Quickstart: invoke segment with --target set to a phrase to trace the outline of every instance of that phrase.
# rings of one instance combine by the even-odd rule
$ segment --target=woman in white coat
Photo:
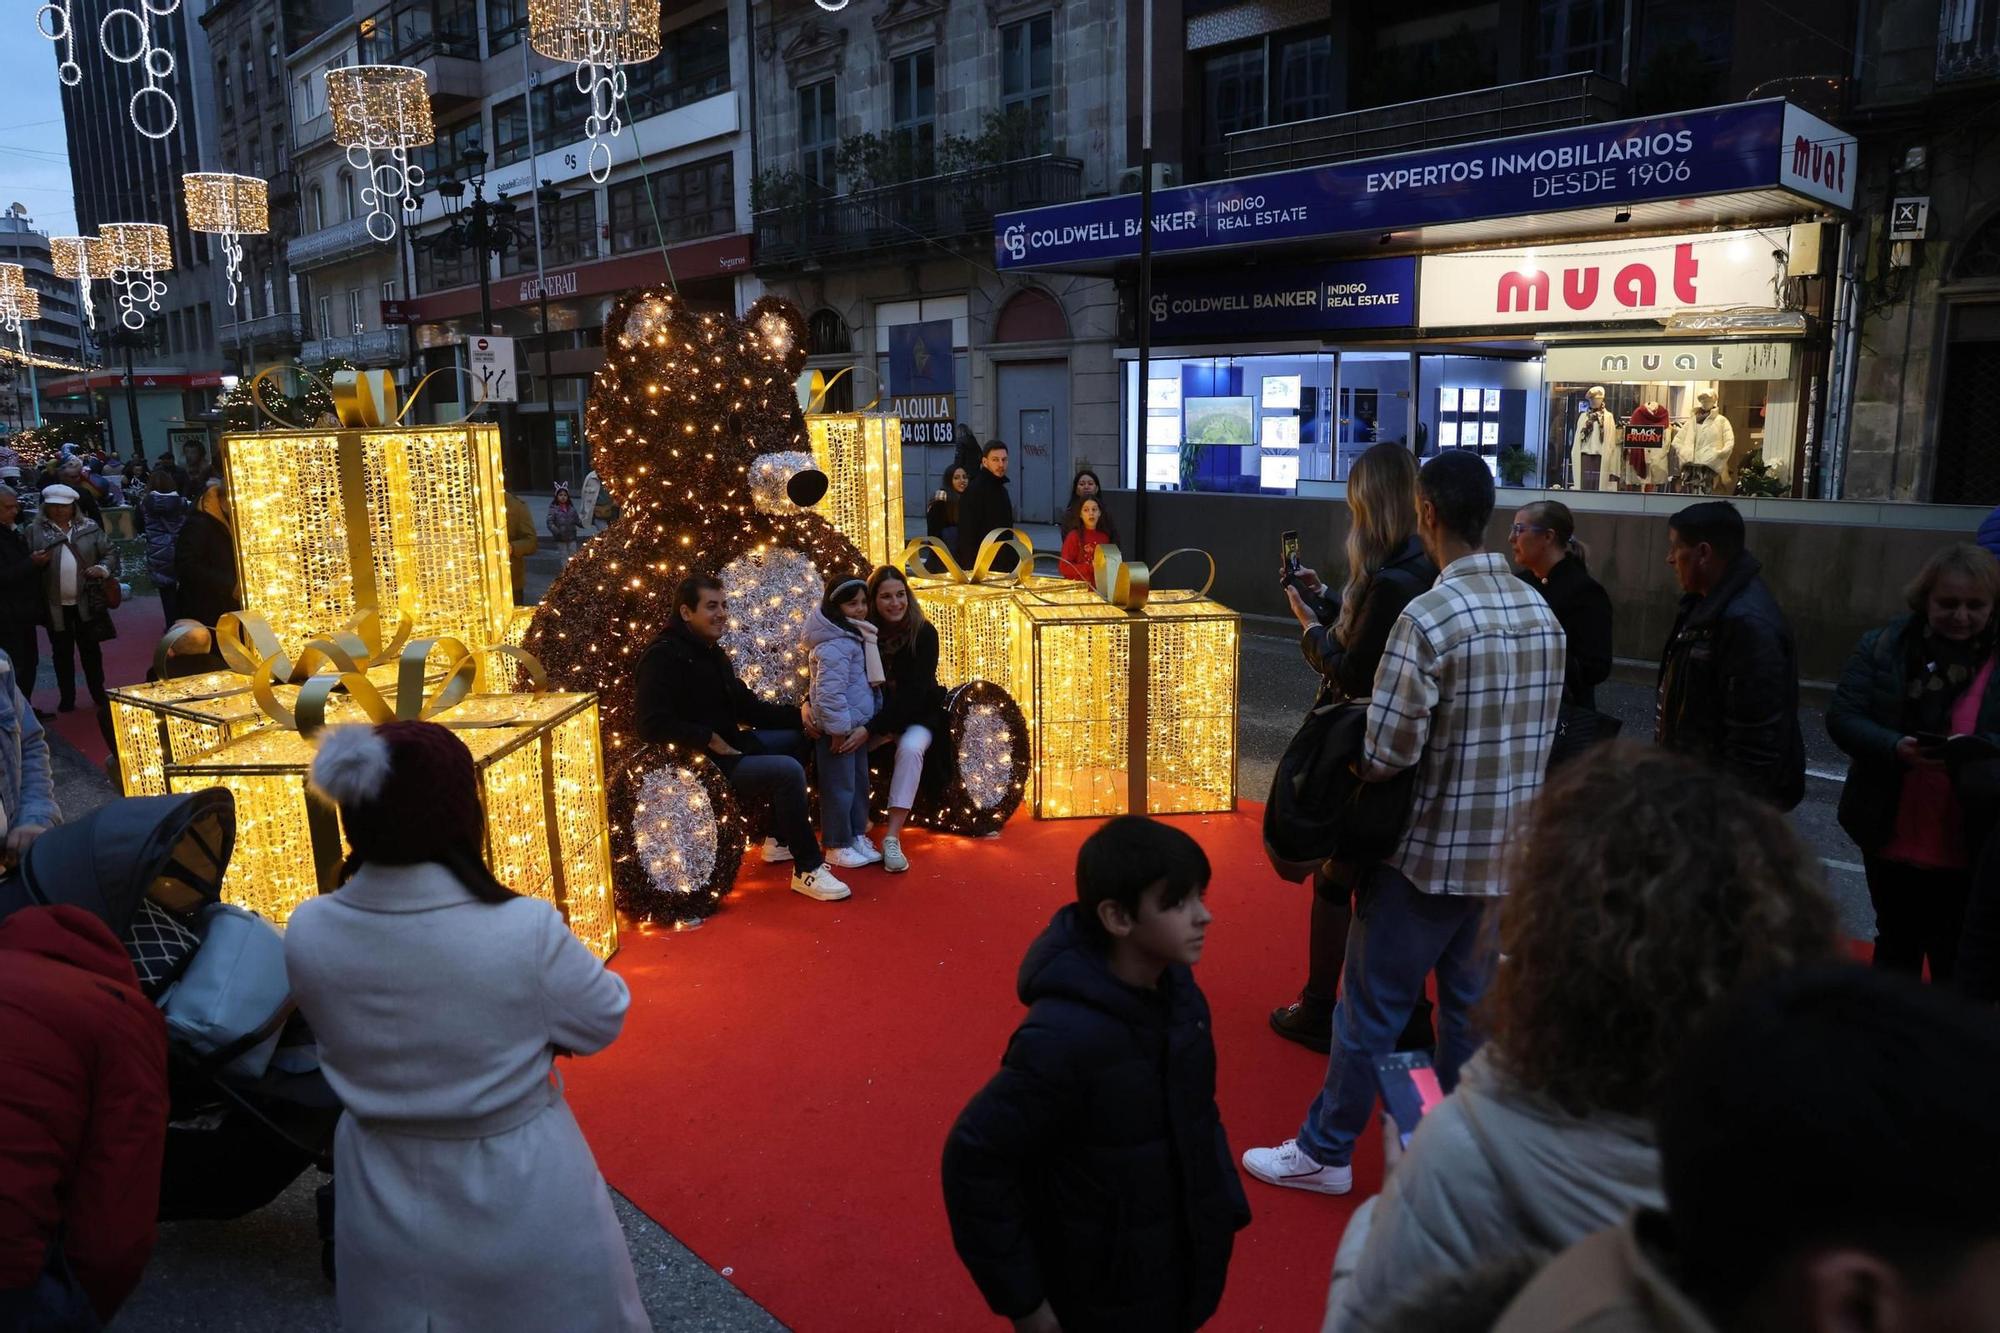
[[[626,986],[573,937],[548,902],[515,895],[497,882],[482,860],[483,822],[472,755],[454,733],[430,722],[332,727],[324,734],[312,767],[312,782],[339,806],[351,852],[339,891],[302,904],[286,931],[286,958],[295,997],[317,1035],[324,1072],[346,1107],[335,1144],[337,1301],[343,1328],[369,1333],[607,1333],[650,1329],[606,1184],[551,1072],[555,1055],[595,1053],[617,1037],[630,999]]]

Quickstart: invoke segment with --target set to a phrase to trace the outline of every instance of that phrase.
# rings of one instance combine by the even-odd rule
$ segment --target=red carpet
[[[112,613],[119,637],[101,645],[107,685],[112,688],[143,681],[152,664],[154,650],[164,631],[160,602],[153,596],[132,598]],[[51,717],[44,725],[83,753],[93,764],[101,766],[109,753],[79,664],[76,671],[77,710]],[[55,713],[60,698],[45,628],[36,633],[40,655],[33,706],[44,712]]]
[[[804,1330],[997,1329],[952,1249],[937,1177],[942,1142],[960,1107],[992,1072],[1022,1011],[1012,986],[1022,952],[1056,907],[1073,896],[1074,851],[1096,821],[1036,822],[1017,817],[1000,839],[970,841],[914,833],[909,874],[845,871],[855,898],[829,907],[791,894],[782,875],[754,860],[726,911],[696,931],[629,933],[614,964],[635,994],[623,1036],[605,1055],[564,1065],[570,1096],[609,1182],[788,1325]],[[1265,1016],[1302,981],[1309,890],[1272,877],[1261,855],[1256,806],[1236,816],[1175,819],[1202,841],[1218,873],[1208,899],[1217,917],[1198,976],[1214,1010],[1222,1110],[1235,1152],[1291,1136],[1322,1079],[1326,1059],[1276,1038]],[[1245,1183],[1256,1220],[1239,1236],[1225,1301],[1210,1329],[1302,1331],[1318,1328],[1333,1251],[1353,1205],[1380,1188],[1379,1136],[1365,1135],[1354,1194],[1340,1200]]]

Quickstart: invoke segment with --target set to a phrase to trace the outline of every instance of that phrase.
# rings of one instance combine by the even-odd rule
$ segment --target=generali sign
[[[1778,262],[1773,251],[1782,248],[1784,234],[1740,231],[1432,255],[1422,259],[1419,311],[1423,327],[1548,326],[1628,320],[1657,321],[1673,314],[1744,307],[1773,308],[1777,303]]]

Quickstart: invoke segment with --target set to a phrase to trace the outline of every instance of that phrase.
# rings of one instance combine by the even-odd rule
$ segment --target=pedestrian
[[[174,571],[178,615],[214,628],[223,615],[242,609],[238,591],[235,547],[222,480],[216,477],[203,490],[193,512],[187,514],[175,543]]]
[[[1113,537],[1101,525],[1105,518],[1100,502],[1094,498],[1085,498],[1078,512],[1078,526],[1066,530],[1058,566],[1063,577],[1090,584],[1094,578],[1094,552],[1098,547],[1113,544]]]
[[[1377,1093],[1376,1061],[1392,1052],[1430,973],[1435,972],[1440,1020],[1435,1064],[1440,1087],[1448,1093],[1479,1042],[1470,1014],[1485,992],[1494,960],[1492,900],[1504,894],[1503,861],[1541,785],[1555,728],[1564,672],[1565,635],[1546,603],[1511,574],[1504,557],[1481,549],[1496,495],[1492,473],[1476,454],[1452,448],[1425,463],[1418,476],[1417,530],[1440,573],[1435,587],[1409,601],[1390,632],[1368,711],[1359,776],[1377,782],[1416,769],[1411,815],[1397,851],[1362,873],[1349,934],[1326,1079],[1295,1139],[1244,1153],[1245,1169],[1267,1183],[1335,1195],[1351,1191],[1353,1145],[1372,1115]]]
[[[822,604],[806,621],[805,640],[810,652],[808,707],[816,737],[816,773],[820,789],[821,838],[828,860],[838,868],[856,869],[880,862],[883,854],[869,841],[868,721],[877,714],[886,677],[879,651],[879,630],[869,619],[870,599],[866,580],[850,575],[830,578]]]
[[[180,616],[176,570],[176,550],[179,536],[196,505],[175,487],[172,474],[164,469],[155,469],[139,508],[147,552],[148,569],[160,596],[165,624],[171,626]]]
[[[598,473],[593,469],[586,473],[581,486],[580,497],[580,518],[584,532],[594,532],[598,519],[597,512],[603,488]]]
[[[75,503],[81,516],[102,527],[102,490],[93,484],[80,457],[70,454],[61,460],[56,470],[55,482],[70,489],[78,496]]]
[[[350,850],[336,891],[299,906],[285,930],[285,964],[299,1009],[312,1025],[322,1069],[345,1109],[336,1134],[336,1300],[346,1329],[508,1330],[650,1330],[610,1193],[553,1074],[555,1057],[595,1054],[618,1037],[630,999],[627,986],[573,936],[551,904],[501,885],[483,860],[484,822],[473,755],[455,733],[432,722],[402,720],[323,731],[310,769],[313,787],[337,806]]]
[[[965,469],[969,477],[978,471],[981,465],[982,447],[977,437],[966,422],[955,422],[953,439],[954,449],[954,462]]]
[[[182,459],[180,470],[183,477],[183,493],[198,501],[207,488],[212,477],[219,475],[209,461],[206,443],[197,439],[189,439],[182,443]]]
[[[1788,621],[1762,578],[1760,562],[1745,549],[1743,519],[1734,504],[1720,500],[1699,502],[1682,509],[1670,520],[1667,558],[1684,596],[1659,669],[1657,742],[1733,774],[1746,789],[1786,811],[1796,806],[1804,794],[1804,743],[1798,716],[1799,692],[1796,650]]]
[[[1082,506],[1086,500],[1096,500],[1100,506],[1100,518],[1096,528],[1106,534],[1106,539],[1114,543],[1119,542],[1116,527],[1109,514],[1102,507],[1101,484],[1093,469],[1080,469],[1073,480],[1072,492],[1060,517],[1060,531],[1066,536],[1082,527]]]
[[[166,1028],[161,1012],[145,998],[125,948],[105,923],[79,906],[24,907],[0,922],[0,1329],[85,1333],[111,1321],[139,1280],[154,1246],[169,1107]]]
[[[886,830],[880,851],[885,872],[900,873],[909,869],[901,838],[917,793],[928,749],[944,728],[945,689],[938,681],[940,642],[936,628],[928,621],[903,572],[890,565],[877,568],[867,582],[871,619],[879,634],[879,650],[885,674],[881,705],[866,724],[870,748],[895,746],[889,789]]]
[[[969,570],[973,567],[983,540],[994,531],[1013,528],[1015,520],[1012,498],[1007,489],[1008,447],[1003,440],[988,440],[983,449],[980,468],[972,477],[964,494],[960,499],[958,537],[955,553],[961,566]],[[1012,548],[1003,548],[996,557],[991,571],[997,573],[1012,572],[1019,560]]]
[[[970,471],[961,464],[953,463],[947,471],[943,486],[934,494],[926,512],[926,535],[943,543],[947,549],[956,550],[959,514],[962,497],[970,482]]]
[[[1844,669],[1827,714],[1828,733],[1852,760],[1839,805],[1839,821],[1862,851],[1875,922],[1874,963],[1879,967],[1921,976],[1927,962],[1934,982],[1952,981],[1971,887],[1975,829],[1969,828],[1941,747],[1946,736],[1974,733],[2000,736],[2000,679],[1996,679],[1996,601],[2000,601],[2000,560],[1973,544],[1954,544],[1933,554],[1904,592],[1909,612],[1864,635]]]
[[[1550,781],[1526,828],[1500,915],[1500,968],[1486,1007],[1489,1042],[1466,1066],[1455,1090],[1427,1113],[1379,1195],[1358,1209],[1341,1240],[1327,1319],[1328,1333],[1377,1330],[1390,1312],[1435,1280],[1472,1272],[1527,1247],[1552,1253],[1622,1220],[1633,1208],[1662,1206],[1657,1153],[1649,1118],[1664,1074],[1702,1016],[1740,985],[1837,956],[1837,920],[1817,861],[1782,818],[1760,802],[1727,799],[1690,759],[1628,742],[1595,747]]]
[[[1401,445],[1379,444],[1363,452],[1351,465],[1347,488],[1349,520],[1346,542],[1347,579],[1335,597],[1312,568],[1280,569],[1291,610],[1301,627],[1301,652],[1320,678],[1313,707],[1369,698],[1389,634],[1411,599],[1435,584],[1438,570],[1415,531],[1418,468],[1413,456]],[[1325,1055],[1331,1047],[1333,1010],[1346,949],[1354,887],[1362,867],[1328,862],[1315,869],[1308,943],[1308,974],[1298,999],[1271,1012],[1270,1023],[1279,1035]],[[1429,1048],[1429,1001],[1421,1000],[1413,1009],[1410,1036],[1416,1049]]]
[[[1613,662],[1613,608],[1607,591],[1587,571],[1588,548],[1576,538],[1573,514],[1560,501],[1535,501],[1515,512],[1509,541],[1520,578],[1547,600],[1568,638],[1563,702],[1571,707],[1595,710],[1595,688],[1608,678]]]
[[[580,522],[580,515],[571,500],[567,486],[559,485],[548,509],[545,521],[547,528],[561,555],[566,559],[576,551]]]
[[[1946,991],[1850,965],[1829,965],[1754,986],[1718,1007],[1664,1077],[1656,1120],[1666,1212],[1645,1211],[1560,1253],[1506,1309],[1493,1333],[1716,1333],[1752,1329],[1784,1333],[1943,1333],[1994,1328],[2000,1267],[2000,1154],[1994,1151],[1994,1107],[2000,1104],[2000,1024]]]
[[[1182,830],[1129,814],[1111,819],[1084,841],[1076,862],[1076,901],[1060,908],[1022,960],[1016,994],[1029,1010],[1008,1044],[999,1071],[961,1112],[944,1147],[942,1184],[955,1247],[992,1311],[1027,1333],[1098,1330],[1192,1331],[1214,1314],[1224,1289],[1234,1236],[1250,1219],[1215,1100],[1215,1053],[1208,1006],[1193,974],[1213,918],[1204,900],[1211,869],[1202,848]]]
[[[27,538],[18,526],[21,508],[19,494],[8,486],[0,485],[0,649],[12,661],[17,685],[24,697],[32,698],[39,667],[39,649],[36,627],[46,621],[47,610],[42,571],[35,560]]]
[[[721,580],[705,573],[686,577],[677,588],[672,621],[640,657],[636,681],[636,730],[642,740],[667,743],[714,762],[737,792],[756,801],[769,801],[775,836],[766,838],[762,854],[766,863],[793,862],[792,889],[822,902],[844,899],[851,893],[826,864],[810,816],[803,756],[808,737],[802,726],[802,710],[758,699],[739,678],[720,642],[729,624],[727,600]]]
[[[59,711],[70,712],[75,708],[75,671],[79,655],[88,688],[96,705],[108,704],[100,645],[117,634],[110,615],[106,584],[117,579],[118,555],[100,525],[78,514],[78,493],[66,485],[56,484],[43,489],[40,514],[28,533],[32,558],[42,572],[44,605],[50,635],[52,664],[59,693]]]
[[[525,502],[511,492],[504,492],[510,567],[516,605],[532,604],[526,589],[526,559],[540,548],[531,513]]]

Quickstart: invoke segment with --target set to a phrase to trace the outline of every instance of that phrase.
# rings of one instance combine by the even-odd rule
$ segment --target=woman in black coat
[[[174,570],[178,590],[177,615],[214,627],[222,615],[242,609],[237,587],[236,553],[232,533],[225,518],[221,481],[211,481],[202,493],[195,511],[188,515],[175,541]]]
[[[1828,734],[1853,759],[1839,805],[1839,821],[1861,849],[1876,920],[1874,966],[1918,976],[1927,961],[1933,982],[1953,981],[1969,916],[1979,923],[1980,947],[1970,949],[1973,973],[1993,971],[1986,926],[2000,897],[1989,855],[1975,888],[1973,869],[1997,809],[1987,798],[1989,761],[1948,765],[1932,738],[1967,733],[2000,744],[2000,670],[1995,669],[2000,630],[1993,611],[2000,594],[2000,561],[1976,545],[1956,544],[1934,554],[1905,593],[1912,612],[1864,635],[1843,671],[1827,715]],[[1986,984],[1968,975],[1973,990]]]
[[[1115,544],[1119,541],[1116,527],[1102,501],[1102,485],[1094,470],[1086,468],[1078,471],[1072,483],[1072,493],[1060,517],[1059,529],[1063,537],[1082,526],[1081,506],[1087,500],[1095,499],[1099,501],[1100,514],[1097,529],[1105,533],[1109,541]]]
[[[970,482],[970,472],[964,465],[956,462],[947,470],[942,488],[935,493],[926,511],[926,535],[940,541],[949,549],[956,551],[960,501]],[[932,572],[943,573],[939,567]]]
[[[1521,508],[1514,515],[1510,543],[1520,578],[1544,596],[1566,634],[1567,646],[1563,703],[1574,707],[1595,710],[1594,689],[1608,678],[1613,662],[1613,607],[1607,592],[1586,570],[1587,549],[1575,537],[1574,518],[1567,506],[1557,501],[1539,501]]]
[[[937,677],[941,645],[936,629],[927,621],[901,570],[886,565],[874,571],[868,582],[870,617],[878,629],[878,647],[885,674],[880,710],[865,725],[870,748],[896,744],[888,805],[888,823],[881,849],[884,871],[899,873],[910,867],[899,841],[920,784],[927,751],[944,726],[945,692]]]
[[[1435,582],[1439,571],[1414,534],[1417,468],[1414,457],[1401,445],[1383,444],[1370,447],[1352,465],[1347,484],[1350,525],[1346,546],[1348,577],[1344,590],[1334,598],[1313,569],[1301,567],[1284,586],[1293,612],[1302,627],[1301,652],[1322,678],[1313,707],[1369,698],[1390,631],[1408,602]],[[1308,978],[1297,1000],[1273,1011],[1270,1022],[1280,1035],[1323,1053],[1330,1048],[1332,1015],[1350,923],[1354,868],[1327,863],[1314,872]],[[1420,1004],[1407,1032],[1429,1032],[1428,1006]]]

